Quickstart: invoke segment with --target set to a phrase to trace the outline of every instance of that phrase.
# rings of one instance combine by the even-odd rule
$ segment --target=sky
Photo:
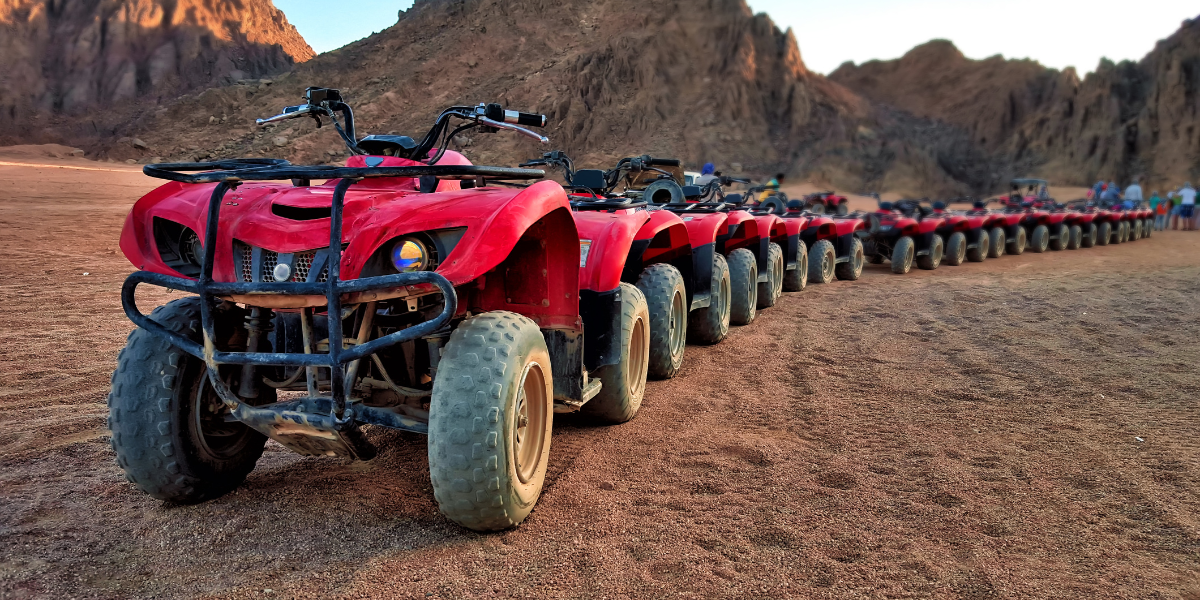
[[[1184,19],[1200,16],[1200,3],[1193,0],[967,0],[747,0],[755,12],[767,12],[781,29],[793,27],[805,62],[812,71],[827,74],[848,60],[860,63],[870,60],[897,58],[916,45],[938,38],[951,40],[967,57],[979,59],[1001,53],[1007,58],[1031,58],[1056,69],[1074,66],[1081,75],[1094,70],[1103,56],[1115,61],[1140,59],[1153,48],[1156,41],[1172,34]],[[398,11],[412,6],[412,0],[342,0],[333,11],[328,3],[315,0],[273,0],[317,53],[331,50],[396,24]]]

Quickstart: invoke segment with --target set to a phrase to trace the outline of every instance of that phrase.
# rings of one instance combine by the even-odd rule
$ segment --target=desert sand
[[[368,434],[383,450],[375,461],[359,463],[298,457],[273,444],[237,493],[196,506],[167,506],[133,489],[115,463],[105,426],[108,379],[130,327],[119,306],[119,288],[132,268],[117,249],[119,229],[133,201],[156,184],[135,167],[43,156],[0,156],[0,184],[0,292],[5,300],[0,323],[0,598],[625,598],[1200,598],[1200,410],[1200,344],[1200,233],[1166,232],[1136,243],[1084,250],[1017,256],[894,277],[884,265],[868,265],[862,281],[818,286],[790,295],[717,347],[690,346],[679,378],[650,384],[639,418],[618,427],[589,427],[568,418],[556,421],[547,488],[532,516],[518,530],[486,536],[466,531],[441,518],[430,494],[424,437],[374,429]],[[144,308],[177,296],[143,295]]]

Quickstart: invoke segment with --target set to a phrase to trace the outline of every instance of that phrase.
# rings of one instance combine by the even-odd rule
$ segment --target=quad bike
[[[1066,213],[1052,213],[1044,208],[1044,202],[1028,198],[1010,197],[1001,199],[1006,216],[1018,215],[1017,219],[1009,219],[1009,254],[1020,254],[1026,247],[1015,248],[1020,239],[1026,240],[1028,249],[1036,253],[1042,253],[1049,249],[1061,250],[1066,248],[1070,237],[1070,226],[1065,221]]]
[[[683,219],[669,211],[649,210],[644,200],[613,193],[613,188],[633,166],[656,165],[667,161],[645,157],[622,160],[613,171],[575,170],[573,162],[565,152],[553,151],[519,166],[524,167],[545,166],[562,169],[580,241],[581,295],[598,294],[617,289],[620,282],[636,286],[646,298],[650,316],[649,377],[663,379],[675,376],[682,366],[690,312],[702,320],[696,327],[711,329],[707,338],[718,341],[728,334],[730,309],[730,290],[728,269],[717,265],[710,246],[694,253]]]
[[[747,206],[754,215],[773,214],[782,218],[788,231],[789,248],[794,245],[805,251],[804,261],[807,265],[807,273],[798,273],[798,289],[803,289],[807,282],[820,284],[831,283],[834,279],[854,281],[860,278],[865,261],[862,242],[855,233],[866,228],[866,222],[858,216],[827,216],[806,211],[802,200],[792,200],[782,204],[769,199]],[[724,200],[733,204],[741,204],[744,198],[752,195],[729,194]]]
[[[136,202],[122,230],[121,249],[137,268],[121,289],[124,312],[137,326],[121,354],[108,401],[113,448],[128,479],[156,499],[194,504],[236,489],[253,468],[269,438],[302,455],[370,459],[377,451],[359,429],[364,424],[428,434],[428,458],[434,497],[446,517],[472,530],[500,530],[520,524],[538,501],[546,474],[554,412],[584,411],[605,422],[627,421],[637,413],[644,390],[649,342],[646,299],[636,287],[622,283],[613,294],[581,294],[580,244],[567,196],[557,182],[543,181],[519,188],[488,184],[543,178],[539,170],[472,166],[445,143],[466,129],[514,131],[547,141],[519,125],[544,126],[545,116],[504,110],[499,104],[449,107],[419,143],[404,135],[356,138],[352,112],[335,89],[308,88],[305,103],[259,123],[302,117],[331,121],[353,155],[344,166],[296,166],[270,159],[146,165],[145,174],[171,181]],[[189,293],[145,315],[136,307],[135,291],[143,283]]]
[[[907,274],[915,263],[921,269],[932,270],[940,266],[944,255],[944,239],[936,232],[945,226],[946,219],[914,200],[903,200],[896,203],[880,202],[878,211],[862,215],[868,226],[855,233],[861,239],[869,262],[879,264],[886,260],[890,260],[892,273]]]
[[[740,195],[724,196],[724,186],[748,181],[721,175],[702,186],[678,186],[674,177],[661,177],[651,180],[643,194],[656,209],[664,209],[680,216],[687,224],[693,243],[712,244],[716,253],[726,257],[734,290],[732,319],[735,324],[747,324],[755,318],[758,310],[775,306],[783,291],[800,291],[808,279],[798,280],[797,270],[807,263],[807,250],[782,219],[770,212],[746,210]],[[745,299],[740,301],[737,297],[744,288]],[[739,271],[747,272],[744,276],[734,275]],[[664,194],[664,190],[671,190],[671,197]],[[682,196],[683,202],[675,201],[676,196]]]
[[[960,266],[964,261],[981,262],[988,256],[990,248],[990,233],[988,215],[984,208],[985,204],[977,201],[973,211],[948,211],[946,202],[936,201],[931,204],[932,213],[943,218],[944,222],[936,231],[945,241],[944,263],[951,266]]]
[[[845,196],[839,195],[832,191],[825,191],[806,195],[803,197],[803,201],[805,209],[815,214],[833,214],[844,216],[849,214],[849,207],[848,200]]]
[[[718,342],[727,335],[729,323],[742,326],[753,321],[759,309],[773,306],[782,292],[794,284],[790,275],[799,260],[790,245],[786,252],[775,240],[786,239],[786,229],[780,219],[772,215],[754,215],[722,201],[704,203],[705,196],[722,198],[721,181],[729,183],[737,180],[727,177],[714,179],[703,187],[680,184],[684,179],[680,161],[643,156],[623,159],[610,172],[593,171],[594,189],[605,189],[610,195],[617,186],[623,186],[622,195],[628,198],[645,201],[650,211],[665,210],[679,216],[684,222],[693,253],[694,270],[699,281],[709,272],[714,285],[722,285],[727,272],[729,289],[728,318],[724,317],[719,305],[704,307],[697,305],[699,313],[689,319],[689,339],[697,343],[710,344]],[[576,184],[586,172],[581,170],[574,174]]]

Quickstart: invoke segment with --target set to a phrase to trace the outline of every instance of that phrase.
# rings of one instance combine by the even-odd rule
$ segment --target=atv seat
[[[407,156],[407,153],[417,146],[416,142],[408,136],[390,135],[369,135],[358,142],[358,146],[370,155],[399,156]]]

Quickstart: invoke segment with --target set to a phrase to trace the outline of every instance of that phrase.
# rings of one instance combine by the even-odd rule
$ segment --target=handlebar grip
[[[504,122],[525,126],[544,127],[547,121],[547,117],[545,115],[516,111],[504,110]]]
[[[681,161],[677,159],[650,158],[644,162],[649,166],[658,166],[677,167],[681,166]]]
[[[527,126],[543,127],[546,125],[547,119],[545,115],[516,111],[506,110],[499,104],[493,103],[487,105],[485,111],[485,116],[492,120],[512,124]]]

